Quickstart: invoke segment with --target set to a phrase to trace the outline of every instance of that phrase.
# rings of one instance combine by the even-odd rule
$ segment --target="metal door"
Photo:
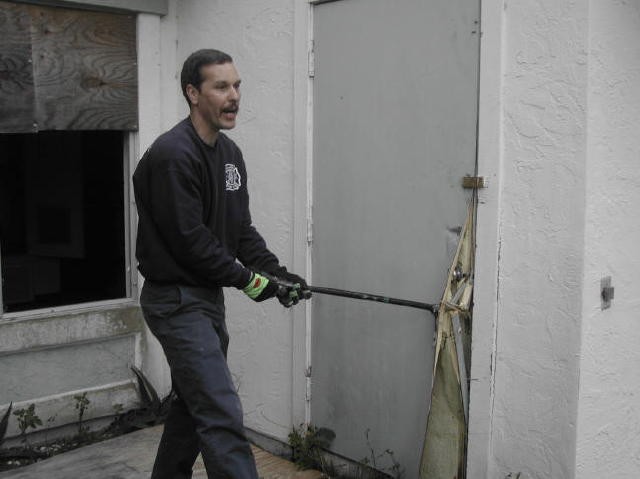
[[[376,293],[429,302],[439,302],[460,227],[464,223],[469,193],[461,188],[462,177],[475,173],[476,146],[479,0],[343,0],[317,3],[313,8],[314,52],[313,282],[317,285]],[[398,307],[316,295],[313,300],[312,387],[312,423],[335,430],[334,451],[354,460],[375,459],[377,468],[390,470],[395,460],[405,471],[405,477],[417,477],[430,394],[433,362],[434,318],[426,312]]]

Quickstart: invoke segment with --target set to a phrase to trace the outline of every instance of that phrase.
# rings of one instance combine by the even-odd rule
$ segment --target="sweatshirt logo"
[[[237,168],[234,164],[225,164],[226,186],[226,191],[235,191],[241,188],[241,177],[239,172]]]

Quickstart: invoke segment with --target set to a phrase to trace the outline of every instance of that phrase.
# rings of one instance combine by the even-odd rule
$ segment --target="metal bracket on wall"
[[[465,176],[462,180],[462,184],[463,188],[468,189],[474,189],[485,188],[486,186],[485,178],[481,176]]]
[[[611,284],[611,276],[608,276],[601,279],[601,309],[603,310],[607,309],[611,307],[611,302],[614,298],[614,288]]]

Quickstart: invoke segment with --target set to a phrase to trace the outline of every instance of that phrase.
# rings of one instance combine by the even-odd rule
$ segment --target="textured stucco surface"
[[[488,477],[501,478],[520,472],[527,478],[573,478],[577,404],[583,252],[586,126],[587,42],[587,1],[541,0],[534,2],[504,2],[503,73],[503,162],[499,225],[500,242],[491,437]]]
[[[590,2],[589,113],[588,117],[589,139],[587,178],[583,322],[580,380],[576,477],[582,479],[611,478],[640,478],[640,342],[639,308],[640,304],[640,255],[637,248],[640,243],[640,113],[640,1],[599,0]],[[600,311],[600,277],[611,275],[616,294],[610,310]]]

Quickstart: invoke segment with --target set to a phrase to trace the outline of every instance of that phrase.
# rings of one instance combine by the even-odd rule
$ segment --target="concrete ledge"
[[[50,432],[50,437],[56,437],[55,428],[67,426],[74,426],[78,419],[78,412],[75,408],[74,395],[86,393],[90,403],[84,416],[83,420],[88,422],[92,420],[107,417],[110,423],[117,411],[113,407],[117,404],[122,405],[122,410],[128,410],[137,407],[139,403],[139,398],[134,379],[116,383],[104,385],[80,391],[70,391],[52,396],[19,402],[13,404],[13,411],[27,407],[31,404],[35,404],[36,412],[44,424],[29,433],[32,443],[38,443],[39,439],[35,436],[40,432],[50,428],[55,429]],[[7,439],[18,436],[20,432],[16,421],[11,417],[7,431]],[[4,414],[9,405],[0,406],[0,413]]]
[[[141,332],[143,328],[143,320],[140,308],[136,305],[127,304],[115,305],[105,306],[96,306],[86,311],[46,312],[31,316],[5,317],[0,323],[0,356],[10,354],[86,341],[102,340],[108,337],[118,336]]]

